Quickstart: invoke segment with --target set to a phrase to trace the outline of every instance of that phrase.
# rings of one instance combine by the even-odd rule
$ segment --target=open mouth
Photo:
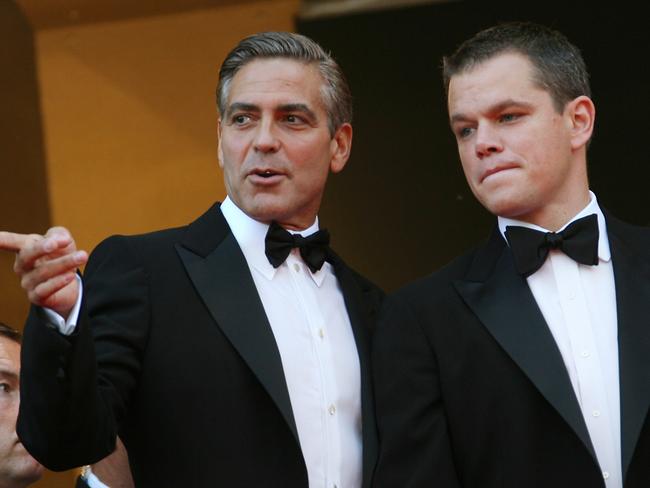
[[[270,185],[279,183],[285,174],[281,172],[271,168],[256,168],[249,173],[249,177],[254,184]]]
[[[267,170],[260,171],[256,171],[255,174],[263,178],[270,178],[280,173],[278,173],[272,170],[267,169]]]

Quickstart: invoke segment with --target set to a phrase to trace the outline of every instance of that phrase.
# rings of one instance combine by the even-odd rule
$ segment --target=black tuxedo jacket
[[[496,228],[486,245],[462,257],[426,279],[406,287],[387,300],[374,337],[373,352],[379,432],[381,446],[374,486],[380,488],[442,487],[447,488],[605,488],[604,482],[581,411],[558,349],[525,279],[516,273],[509,248]],[[622,465],[626,488],[650,487],[650,422],[647,417],[650,404],[650,229],[633,227],[608,217],[607,222],[615,276],[619,350],[622,448]]]
[[[128,451],[134,481],[138,487],[155,486],[292,487],[307,488],[308,480],[278,349],[246,261],[217,205],[187,227],[167,230],[141,236],[108,238],[93,253],[86,268],[82,310],[77,330],[69,338],[46,326],[37,308],[32,310],[25,329],[21,380],[22,398],[18,424],[19,436],[32,455],[51,470],[62,470],[98,461],[113,451],[116,433],[120,435]],[[369,330],[382,293],[334,256],[332,262],[345,299],[361,364],[364,487],[368,487],[375,462],[377,446],[369,363]]]

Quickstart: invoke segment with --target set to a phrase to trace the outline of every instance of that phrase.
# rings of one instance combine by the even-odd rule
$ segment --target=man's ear
[[[569,121],[571,133],[571,148],[575,150],[587,145],[593,133],[595,120],[595,108],[594,104],[590,98],[586,96],[580,96],[568,103],[565,110]]]
[[[218,148],[218,162],[219,165],[222,170],[224,165],[223,160],[223,153],[221,139],[222,141],[222,122],[220,117],[218,120],[217,128]]]
[[[349,158],[351,150],[353,131],[351,124],[347,123],[343,123],[336,131],[330,143],[332,152],[330,166],[331,173],[337,173],[343,170]]]

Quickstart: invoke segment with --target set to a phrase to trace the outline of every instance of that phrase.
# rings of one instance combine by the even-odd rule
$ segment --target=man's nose
[[[503,144],[498,131],[488,125],[478,126],[475,142],[475,148],[476,154],[479,158],[483,158],[492,154],[503,152]]]
[[[280,141],[276,133],[277,128],[274,125],[272,121],[263,120],[258,126],[255,136],[254,145],[254,150],[263,153],[273,153],[278,151],[280,147]]]

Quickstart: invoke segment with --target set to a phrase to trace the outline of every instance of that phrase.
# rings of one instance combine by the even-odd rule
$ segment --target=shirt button
[[[300,272],[300,265],[298,263],[294,263],[294,265],[293,266],[296,273]]]
[[[335,404],[334,406],[333,404],[329,406],[328,410],[329,414],[333,416],[335,414],[336,410]]]
[[[604,479],[608,479],[610,475],[609,474],[607,471],[604,471],[602,474]]]
[[[574,300],[576,298],[576,294],[574,290],[568,292],[567,297],[570,300]]]
[[[581,352],[581,356],[584,358],[586,358],[590,356],[590,355],[589,351],[585,350]]]
[[[594,410],[592,413],[593,417],[599,417],[601,414],[599,410]]]
[[[324,339],[325,333],[324,334],[324,330],[323,328],[319,328],[318,333],[319,337],[322,339]]]

